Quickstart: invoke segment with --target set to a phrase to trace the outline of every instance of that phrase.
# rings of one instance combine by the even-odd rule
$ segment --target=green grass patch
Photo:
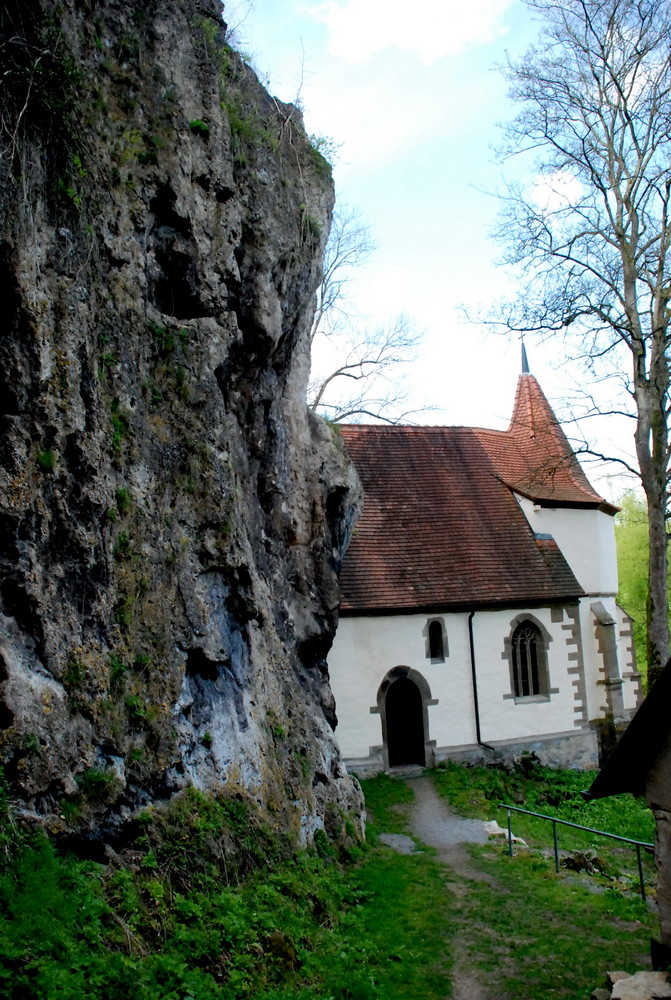
[[[590,882],[589,878],[561,873],[557,876],[545,857],[522,851],[511,859],[498,847],[471,847],[474,865],[494,881],[468,881],[468,894],[461,897],[455,908],[454,917],[459,926],[468,964],[484,982],[496,982],[508,1000],[572,1000],[589,996],[592,989],[604,983],[606,969],[616,967],[633,972],[648,965],[648,940],[656,931],[656,920],[646,905],[634,894],[626,894]]]
[[[151,809],[137,817],[132,842],[119,849],[116,864],[98,864],[60,852],[51,841],[21,833],[11,824],[0,786],[0,996],[12,1000],[121,1000],[131,996],[136,1000],[443,1000],[450,996],[453,963],[512,1000],[577,1000],[601,982],[606,967],[633,969],[643,964],[655,920],[636,896],[600,881],[571,873],[555,875],[552,862],[537,849],[508,858],[500,842],[472,850],[470,863],[483,880],[451,871],[428,848],[412,855],[399,855],[380,841],[380,832],[406,833],[413,784],[383,776],[363,783],[371,818],[368,844],[339,855],[335,847],[319,853],[294,850],[239,800],[210,798],[190,789],[167,808]],[[491,815],[485,776],[465,768],[452,773],[452,794]],[[89,768],[80,781],[82,793],[103,802],[113,775]],[[445,788],[450,769],[441,769],[436,778]]]
[[[555,869],[551,822],[512,812],[512,831],[527,842],[530,850],[515,847],[512,859],[508,856],[507,841],[470,849],[473,864],[488,880],[467,881],[468,893],[459,897],[454,915],[467,951],[466,961],[485,982],[495,979],[510,1000],[576,1000],[603,983],[605,970],[614,967],[632,971],[648,966],[648,941],[658,932],[656,918],[638,894],[638,873],[634,848],[558,824],[559,852],[593,852],[606,875]],[[448,762],[433,773],[435,786],[457,812],[470,817],[507,823],[505,811],[497,808],[500,801],[600,830],[649,842],[654,839],[654,819],[645,802],[626,795],[586,803],[579,793],[590,786],[596,772],[573,772],[542,767],[525,759],[513,770],[466,766]],[[651,855],[643,855],[648,895],[654,897],[654,863]]]
[[[505,811],[498,807],[501,802],[584,826],[649,843],[654,841],[654,817],[645,800],[627,794],[586,802],[580,792],[589,788],[596,775],[596,771],[572,771],[548,768],[523,760],[519,766],[511,770],[483,767],[468,767],[448,761],[434,772],[435,785],[440,794],[448,799],[452,807],[464,816],[486,819],[497,819],[502,826],[505,822]],[[518,835],[550,843],[552,839],[551,823],[513,812],[513,830]],[[569,849],[608,844],[591,834],[566,827],[558,827],[562,845]]]
[[[16,833],[6,814],[0,838],[6,862],[0,873],[0,996],[17,1000],[91,1000],[101,997],[112,1000],[276,1000],[376,1000],[411,997],[415,1000],[442,1000],[447,990],[444,948],[434,922],[447,917],[449,895],[444,892],[442,871],[427,853],[407,859],[384,848],[354,849],[342,858],[295,851],[255,817],[242,801],[212,799],[190,790],[167,809],[149,810],[138,818],[136,835],[115,865],[98,864],[62,853],[44,837],[32,838]],[[94,792],[107,775],[88,773],[83,783]],[[387,804],[408,795],[401,785],[385,791]]]
[[[408,811],[414,797],[410,787],[404,782],[381,773],[376,779],[360,781],[364,793],[367,812],[367,824],[366,835],[369,842],[376,843],[378,832],[397,833],[408,833]]]

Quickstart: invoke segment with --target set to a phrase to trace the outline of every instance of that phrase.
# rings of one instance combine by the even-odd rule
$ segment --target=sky
[[[520,343],[464,317],[484,316],[524,278],[501,266],[502,249],[492,236],[498,222],[504,181],[514,179],[515,162],[501,162],[495,150],[502,140],[501,124],[515,115],[501,68],[508,56],[516,60],[536,38],[539,26],[521,0],[415,0],[411,5],[397,0],[228,0],[223,16],[235,32],[235,46],[246,54],[268,90],[282,101],[300,104],[308,133],[329,138],[337,149],[333,170],[338,202],[361,214],[377,247],[349,284],[349,293],[362,320],[378,327],[405,313],[424,338],[406,373],[413,422],[506,428],[510,418],[520,366]],[[540,344],[527,340],[530,368],[562,420],[576,411],[565,404],[584,375],[575,364],[565,364],[561,341]],[[633,421],[598,418],[580,426],[564,424],[570,438],[586,434],[599,450],[630,459],[633,453]],[[588,477],[611,500],[628,485],[618,474],[619,466],[587,466]]]

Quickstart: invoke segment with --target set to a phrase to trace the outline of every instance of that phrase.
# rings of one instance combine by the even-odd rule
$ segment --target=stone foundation
[[[597,734],[591,729],[552,734],[525,740],[494,741],[486,745],[476,744],[435,748],[432,752],[433,760],[427,760],[427,766],[434,766],[442,761],[451,760],[469,765],[480,765],[500,762],[511,764],[525,754],[534,753],[544,766],[578,770],[597,769],[599,756]],[[381,747],[374,747],[368,758],[353,758],[345,760],[348,771],[362,777],[372,777],[385,770]]]

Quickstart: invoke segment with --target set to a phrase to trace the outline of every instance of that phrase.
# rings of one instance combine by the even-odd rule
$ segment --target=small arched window
[[[431,658],[434,659],[444,660],[444,648],[442,627],[440,622],[433,620],[429,625],[429,646]]]
[[[531,621],[525,620],[516,627],[511,640],[512,652],[513,690],[515,699],[548,695],[548,676],[545,643],[540,629]]]
[[[425,632],[426,640],[426,656],[433,663],[445,662],[447,654],[447,639],[445,631],[445,627],[443,619],[433,619],[428,621]]]

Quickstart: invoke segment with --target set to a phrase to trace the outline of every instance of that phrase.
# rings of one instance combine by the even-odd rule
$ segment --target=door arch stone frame
[[[377,704],[369,708],[370,714],[379,714],[381,718],[382,739],[381,753],[385,772],[389,770],[389,759],[387,733],[386,702],[386,695],[391,684],[398,679],[405,678],[413,682],[419,690],[422,704],[422,719],[424,739],[425,761],[425,766],[430,767],[435,766],[435,753],[436,741],[427,738],[429,733],[428,716],[428,707],[438,704],[438,699],[432,698],[429,684],[421,673],[413,668],[406,666],[396,666],[389,670],[383,679],[378,689],[377,696]]]

